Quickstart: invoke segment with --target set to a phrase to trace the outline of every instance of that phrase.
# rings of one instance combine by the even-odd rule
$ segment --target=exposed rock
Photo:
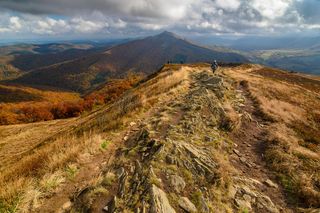
[[[250,195],[252,197],[257,197],[257,194],[251,190],[248,186],[244,186],[242,187],[238,190],[240,193]]]
[[[251,202],[252,199],[250,195],[246,194],[244,194],[243,197],[244,200],[250,202]]]
[[[124,196],[125,192],[125,188],[127,176],[128,175],[127,172],[124,172],[120,177],[119,181],[118,194],[119,198],[122,198]]]
[[[249,210],[253,209],[252,208],[251,203],[249,201],[242,199],[236,198],[235,201],[236,206],[239,208],[245,208]]]
[[[253,166],[251,163],[247,162],[245,163],[247,167],[252,168]]]
[[[117,199],[117,198],[118,197],[114,196],[113,197],[103,209],[105,212],[110,213],[114,213],[116,211],[117,207],[117,202],[118,204]]]
[[[205,199],[201,193],[200,199],[199,197],[199,204],[200,212],[205,213],[209,213],[210,211],[210,210]]]
[[[265,184],[270,187],[277,188],[278,188],[278,185],[273,182],[269,179],[266,179],[268,180],[264,181]]]
[[[237,156],[241,157],[241,156],[240,152],[236,149],[233,150],[233,151]]]
[[[69,210],[71,208],[72,204],[70,200],[66,202],[62,205],[62,209],[65,210]]]
[[[205,151],[190,144],[185,143],[181,143],[181,144],[188,153],[189,153],[193,160],[192,165],[186,165],[186,162],[184,162],[185,165],[189,170],[193,168],[194,169],[200,174],[205,174],[209,175],[213,174],[215,169],[217,166],[216,162],[210,157],[208,155]]]
[[[166,158],[166,162],[169,164],[176,164],[176,160],[173,156],[169,155],[167,155]]]
[[[248,160],[244,157],[240,157],[240,161],[243,163],[246,163],[247,161]]]
[[[189,213],[193,213],[198,211],[197,210],[194,204],[186,197],[181,197],[178,202],[180,207],[184,210]]]
[[[228,190],[228,196],[231,198],[235,198],[236,192],[237,194],[237,190],[234,186],[230,186]]]
[[[169,202],[165,192],[160,189],[153,184],[151,187],[151,206],[150,213],[174,213],[176,212],[172,207]]]
[[[186,184],[182,177],[181,177],[177,175],[171,175],[170,178],[170,183],[172,187],[173,187],[176,192],[180,193],[185,188]]]
[[[257,198],[257,206],[268,211],[269,212],[274,213],[278,213],[279,211],[268,196],[261,196]]]
[[[124,174],[125,170],[123,167],[120,168],[115,171],[117,177],[119,178]]]
[[[136,123],[134,122],[130,122],[129,126],[130,125],[132,127],[136,125]]]

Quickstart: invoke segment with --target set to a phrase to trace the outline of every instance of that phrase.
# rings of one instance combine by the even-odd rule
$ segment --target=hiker
[[[211,66],[213,73],[218,69],[218,64],[216,60],[215,59]]]

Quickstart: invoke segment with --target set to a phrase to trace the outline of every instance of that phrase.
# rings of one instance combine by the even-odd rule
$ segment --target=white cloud
[[[75,18],[73,18],[70,23],[71,23],[73,28],[76,32],[85,33],[94,33],[99,31],[109,26],[109,24],[107,23],[96,21],[84,20],[83,18],[79,17]]]
[[[235,11],[240,7],[241,3],[241,1],[239,0],[216,0],[216,5],[220,8],[230,11]]]
[[[56,20],[52,18],[46,18],[44,19],[43,19],[36,21],[35,20],[36,24],[34,28],[32,28],[32,32],[36,34],[50,35],[54,35],[68,32],[71,28],[64,20],[60,19]],[[33,22],[32,20],[31,23]]]
[[[10,17],[10,29],[14,31],[19,31],[22,27],[21,23],[20,22],[20,18],[16,16],[12,16],[14,17]]]
[[[251,0],[251,4],[253,8],[260,12],[263,16],[269,19],[274,19],[283,16],[293,1],[294,0],[270,0],[266,1],[260,0]]]
[[[0,33],[13,32],[20,32],[18,31],[22,28],[22,24],[20,22],[20,18],[16,16],[13,16],[9,17],[5,17],[9,19],[8,22],[9,23],[5,26],[0,26]]]

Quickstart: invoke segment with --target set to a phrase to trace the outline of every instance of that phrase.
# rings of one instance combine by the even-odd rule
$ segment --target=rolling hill
[[[319,176],[320,156],[319,142],[320,101],[319,97],[320,85],[319,77],[300,75],[257,65],[246,64],[232,67],[221,67],[213,74],[209,64],[200,64],[169,64],[110,103],[101,108],[76,118],[18,125],[0,126],[0,212],[9,212],[13,210],[20,212],[157,212],[162,213],[205,212],[264,212],[269,213],[318,212],[320,204]]]
[[[113,41],[105,41],[100,43],[96,43],[88,41],[84,42],[64,43],[33,44],[18,44],[0,47],[0,80],[7,80],[14,79],[23,74],[32,70],[71,60],[72,60],[88,55],[96,53],[100,53],[105,51],[110,48],[128,40],[115,40]]]
[[[267,50],[255,51],[248,54],[252,56],[251,61],[261,64],[290,71],[307,73],[319,75],[320,73],[320,63],[319,65],[320,54],[319,50],[305,49],[276,49],[272,50]]]
[[[222,51],[217,51],[196,45],[169,32],[164,32],[158,35],[136,40],[116,46],[102,53],[87,55],[75,60],[69,61],[38,69],[28,73],[14,81],[16,83],[35,85],[44,85],[56,87],[80,92],[84,92],[106,81],[105,79],[125,76],[129,72],[140,72],[146,74],[150,74],[156,71],[165,63],[169,61],[176,62],[189,63],[215,60],[226,62],[249,62],[245,57],[237,53]]]

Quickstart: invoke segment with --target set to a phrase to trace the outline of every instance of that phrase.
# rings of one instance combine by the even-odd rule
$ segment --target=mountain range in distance
[[[196,41],[205,45],[214,45],[223,46],[246,56],[251,62],[295,72],[300,72],[320,75],[320,65],[319,61],[320,55],[320,38],[316,37],[286,36],[282,37],[248,36],[240,38],[228,37],[218,37],[215,36],[211,37],[192,38]]]
[[[174,34],[169,32],[164,32],[158,35],[132,41],[111,47],[98,48],[89,49],[89,54],[83,55],[83,51],[78,49],[68,51],[74,51],[82,55],[78,58],[58,63],[36,69],[32,69],[23,75],[13,80],[12,83],[31,85],[38,85],[49,86],[69,90],[80,92],[84,92],[104,82],[109,78],[116,78],[125,76],[129,72],[133,72],[142,73],[147,75],[152,73],[159,69],[163,64],[169,61],[179,63],[209,62],[215,60],[226,62],[243,63],[250,62],[245,56],[237,53],[211,49],[206,47],[199,46],[186,40],[181,38]],[[69,56],[64,51],[62,56]]]
[[[87,42],[36,44],[20,44],[0,47],[0,78],[8,83],[22,84],[32,86],[44,86],[83,93],[100,85],[108,79],[123,77],[129,72],[137,72],[147,75],[156,71],[165,63],[170,62],[180,63],[209,62],[216,60],[224,62],[244,63],[248,62],[257,63],[290,71],[298,71],[314,74],[319,73],[320,45],[317,38],[309,39],[298,38],[293,41],[279,38],[245,38],[234,40],[220,38],[216,41],[217,45],[213,45],[207,40],[203,39],[203,44],[198,44],[180,37],[173,33],[166,31],[160,34],[144,38],[115,40],[100,42]]]

